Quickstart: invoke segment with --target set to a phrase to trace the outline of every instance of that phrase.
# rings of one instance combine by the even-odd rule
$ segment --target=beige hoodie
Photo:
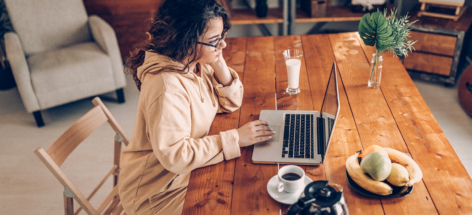
[[[201,65],[201,77],[196,76],[193,72],[185,74],[174,71],[165,71],[158,74],[148,74],[164,66],[171,65],[183,69],[183,65],[159,54],[146,52],[143,65],[138,68],[138,77],[142,83],[134,131],[129,146],[123,151],[121,161],[121,169],[118,186],[123,206],[127,214],[132,215],[144,201],[149,200],[155,212],[167,204],[172,204],[174,193],[182,191],[186,192],[191,171],[197,168],[218,163],[224,160],[232,159],[240,156],[239,139],[238,132],[234,129],[214,135],[208,136],[209,129],[216,114],[223,112],[233,112],[241,106],[243,95],[243,87],[236,72],[230,69],[233,80],[230,86],[223,87],[214,75],[213,69],[208,65]],[[183,206],[183,202],[177,204]]]

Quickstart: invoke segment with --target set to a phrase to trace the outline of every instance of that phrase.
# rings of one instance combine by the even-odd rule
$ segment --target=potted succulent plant
[[[256,0],[256,6],[255,8],[257,17],[265,17],[267,16],[268,8],[268,0]]]
[[[398,18],[396,16],[397,12],[393,9],[388,17],[386,8],[383,13],[378,11],[370,14],[370,13],[365,14],[361,19],[358,27],[358,31],[361,38],[366,45],[376,47],[376,52],[372,57],[370,75],[368,86],[372,88],[376,88],[380,87],[380,79],[382,70],[383,54],[388,51],[392,52],[394,56],[405,56],[414,49],[413,44],[417,41],[408,41],[407,38],[409,36],[410,26],[418,20],[409,23],[408,19],[408,15]]]

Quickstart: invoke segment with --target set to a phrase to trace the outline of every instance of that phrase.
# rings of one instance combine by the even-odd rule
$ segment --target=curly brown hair
[[[224,28],[227,29],[231,28],[229,17],[225,9],[214,0],[166,0],[160,7],[151,21],[150,28],[148,32],[150,38],[142,43],[136,45],[134,50],[130,54],[126,61],[125,73],[132,75],[139,91],[141,88],[141,82],[137,76],[137,68],[143,64],[146,51],[160,54],[169,57],[174,61],[181,62],[190,55],[194,58],[188,62],[183,69],[179,69],[170,67],[165,67],[157,71],[150,72],[154,74],[160,73],[164,70],[168,70],[184,72],[189,66],[193,62],[198,59],[199,53],[197,41],[207,30],[207,23],[212,19],[222,17]]]

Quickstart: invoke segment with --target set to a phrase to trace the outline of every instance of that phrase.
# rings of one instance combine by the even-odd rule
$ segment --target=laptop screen
[[[321,110],[321,116],[324,120],[325,124],[325,130],[324,128],[325,134],[324,142],[325,146],[324,149],[325,151],[321,154],[325,155],[328,149],[329,144],[331,139],[331,136],[337,116],[339,111],[340,105],[338,102],[339,100],[337,78],[337,70],[336,65],[337,64],[333,63],[326,90],[324,99]]]

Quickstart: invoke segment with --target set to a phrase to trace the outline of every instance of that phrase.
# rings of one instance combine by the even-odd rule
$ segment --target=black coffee
[[[292,181],[300,179],[301,177],[300,175],[293,173],[287,173],[283,175],[282,178],[286,180]]]

